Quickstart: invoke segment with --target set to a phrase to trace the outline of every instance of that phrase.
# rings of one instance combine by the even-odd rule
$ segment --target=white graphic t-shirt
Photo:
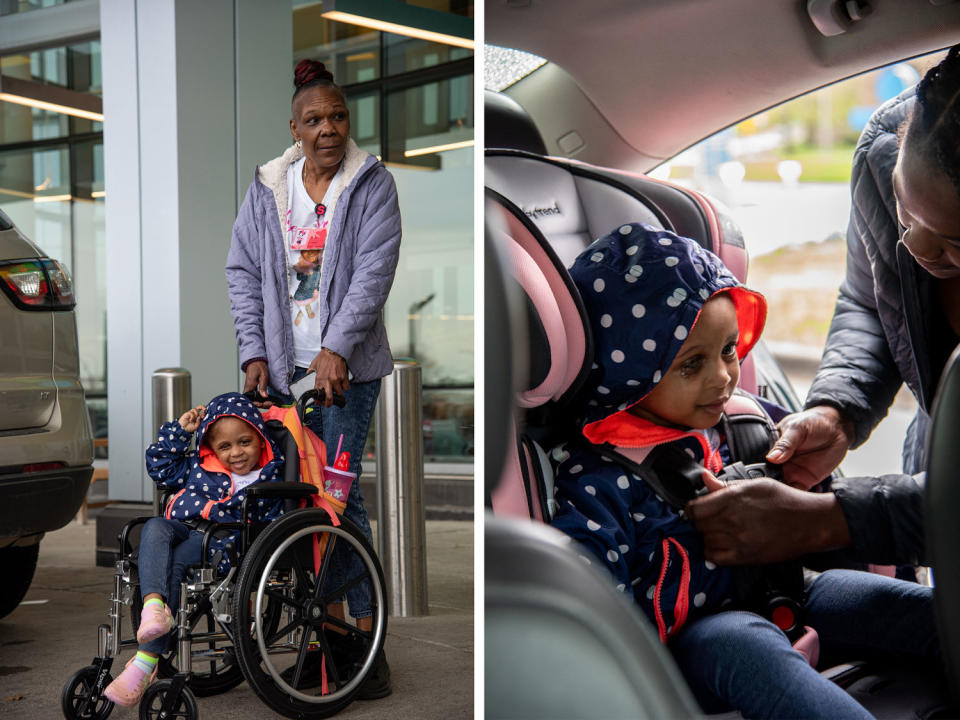
[[[286,220],[286,249],[288,265],[288,283],[293,326],[294,352],[294,364],[301,367],[308,367],[322,347],[321,329],[317,311],[322,261],[327,232],[333,214],[325,208],[342,179],[343,165],[331,181],[323,200],[319,205],[312,200],[306,190],[302,176],[305,157],[289,166],[287,173],[287,183],[289,202]]]

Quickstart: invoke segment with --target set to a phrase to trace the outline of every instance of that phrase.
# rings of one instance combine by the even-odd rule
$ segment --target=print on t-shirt
[[[295,325],[300,325],[304,313],[311,319],[315,317],[314,305],[319,295],[320,269],[326,239],[328,222],[319,215],[317,219],[318,227],[296,227],[290,221],[291,210],[287,210],[287,230],[291,239],[290,250],[300,251],[300,257],[293,266],[297,283],[293,297],[297,310],[294,321]]]

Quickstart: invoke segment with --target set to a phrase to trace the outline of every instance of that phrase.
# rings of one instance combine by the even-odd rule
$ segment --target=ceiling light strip
[[[474,146],[475,143],[473,139],[469,140],[409,150],[404,151],[404,157],[413,157],[442,152],[451,150],[468,148]]]
[[[96,121],[103,122],[105,116],[101,113],[93,112],[54,103],[47,102],[5,92],[0,92],[0,100],[17,104],[51,111],[91,120]]]
[[[323,13],[324,17],[330,20],[369,28],[383,32],[397,34],[473,50],[475,46],[474,40],[427,30],[350,13],[335,10]]]

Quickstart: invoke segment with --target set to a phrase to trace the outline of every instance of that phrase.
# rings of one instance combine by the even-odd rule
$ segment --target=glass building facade
[[[323,3],[293,2],[293,61],[311,57],[326,63],[349,98],[353,136],[360,147],[380,157],[396,178],[400,200],[404,235],[400,265],[384,315],[395,358],[415,358],[423,366],[425,455],[427,462],[458,463],[467,474],[472,471],[473,435],[473,53],[469,50],[329,21],[321,16]],[[81,371],[96,435],[106,436],[107,360],[105,206],[102,122],[0,101],[0,205],[28,237],[70,269],[76,286]],[[0,56],[0,75],[102,97],[100,38],[90,39]],[[0,17],[40,10],[63,3],[52,0],[20,1],[0,0]],[[472,2],[411,2],[430,9],[472,17]]]

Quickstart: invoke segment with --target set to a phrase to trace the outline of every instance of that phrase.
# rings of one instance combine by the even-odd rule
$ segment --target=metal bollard
[[[191,407],[192,397],[190,372],[185,368],[164,368],[153,371],[152,380],[153,436],[155,439],[163,423],[177,419]],[[155,487],[153,499],[153,515],[160,515],[159,503],[160,499],[159,489]]]
[[[377,456],[378,549],[384,572],[389,609],[392,616],[426,615],[428,611],[426,577],[425,518],[423,500],[422,380],[420,366],[414,362],[395,361],[393,373],[384,379],[378,404],[376,432]]]

